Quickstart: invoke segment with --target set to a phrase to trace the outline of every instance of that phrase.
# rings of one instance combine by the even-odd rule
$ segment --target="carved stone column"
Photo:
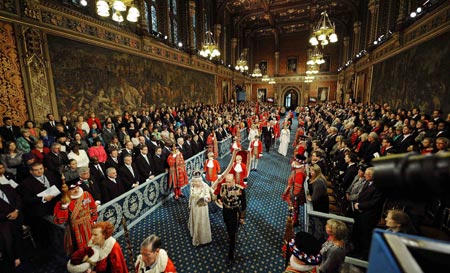
[[[378,22],[379,4],[379,0],[369,0],[369,5],[368,7],[371,15],[370,22],[370,28],[368,44],[370,44],[377,38]]]
[[[278,51],[274,53],[275,64],[274,69],[274,75],[279,75],[279,67],[280,65],[279,60],[280,52]]]
[[[232,38],[231,41],[231,64],[234,68],[236,65],[236,49],[238,41],[238,39],[236,38]]]
[[[354,32],[353,39],[353,46],[352,55],[356,55],[360,50],[361,36],[360,38],[361,28],[361,22],[359,21],[355,21],[353,27],[353,34]],[[345,63],[348,60],[344,60]]]
[[[195,37],[194,27],[193,22],[195,21],[196,11],[196,5],[195,1],[189,1],[189,44],[190,51],[193,52],[196,50],[196,46],[194,42],[195,41],[194,37]]]
[[[346,63],[349,58],[348,54],[349,52],[349,44],[350,38],[347,36],[346,35],[343,39],[343,47],[344,45],[343,52],[343,63]]]
[[[147,36],[149,35],[149,27],[146,16],[143,16],[141,12],[141,16],[138,17],[137,31],[140,35]],[[136,1],[138,6],[139,11],[144,11],[145,9],[144,1]]]

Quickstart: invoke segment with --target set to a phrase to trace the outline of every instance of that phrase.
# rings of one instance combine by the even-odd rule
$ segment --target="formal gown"
[[[278,152],[284,156],[288,155],[287,154],[288,148],[290,141],[290,133],[288,129],[282,129],[280,137],[280,145],[278,151]]]
[[[202,181],[198,182],[195,182],[195,184],[191,184],[191,188],[189,202],[190,213],[189,218],[189,228],[192,239],[193,246],[210,243],[212,240],[210,223],[208,205],[208,201],[212,200],[213,193],[212,189],[208,185]]]

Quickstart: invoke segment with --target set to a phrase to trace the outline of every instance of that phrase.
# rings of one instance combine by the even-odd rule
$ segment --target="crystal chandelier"
[[[276,84],[276,82],[274,78],[269,78],[271,79],[267,82],[270,84]]]
[[[206,58],[212,59],[219,56],[221,54],[216,43],[215,42],[213,38],[213,33],[210,31],[206,31],[205,34],[204,41],[202,45],[202,48],[199,53],[202,56]]]
[[[248,71],[248,64],[246,59],[245,58],[245,54],[243,53],[242,52],[238,60],[237,61],[235,68],[236,70],[241,72],[242,73]]]
[[[334,43],[338,41],[337,35],[336,35],[335,31],[335,27],[334,23],[331,22],[326,11],[321,12],[321,18],[315,27],[313,27],[313,31],[312,36],[311,36],[309,41],[311,45],[315,46],[319,44],[319,41],[322,46],[328,45],[326,44],[330,43]]]
[[[132,22],[137,22],[138,18],[140,14],[139,10],[134,6],[134,0],[98,0],[96,4],[97,8],[97,14],[102,17],[110,17],[110,10],[112,14],[112,20],[120,23],[124,21],[124,17],[123,17],[122,13],[128,11],[126,18],[127,21]]]
[[[313,51],[309,50],[308,49],[308,53],[309,57],[307,63],[308,65],[312,65],[315,64],[320,65],[326,62],[325,61],[323,58],[323,54],[320,51],[316,45]]]
[[[251,76],[254,77],[261,77],[262,75],[261,68],[260,70],[259,64],[255,64],[255,67]]]

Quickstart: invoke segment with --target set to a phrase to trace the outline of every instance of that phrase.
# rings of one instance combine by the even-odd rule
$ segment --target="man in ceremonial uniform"
[[[208,158],[205,162],[204,165],[204,169],[206,176],[206,180],[211,184],[215,182],[218,178],[218,174],[219,174],[221,170],[219,162],[215,159],[214,158],[214,154],[213,152],[209,152],[208,154]]]
[[[161,248],[161,238],[153,234],[143,240],[141,244],[141,254],[137,258],[135,265],[135,273],[160,273],[162,272],[167,273],[175,273],[176,271],[175,267],[172,261],[165,250]]]
[[[251,142],[249,148],[250,152],[251,164],[251,170],[253,170],[257,171],[257,168],[259,159],[262,155],[262,143],[258,135],[255,135],[253,140]]]
[[[216,138],[216,134],[214,130],[213,129],[208,137],[207,136],[206,144],[208,148],[208,152],[212,152],[214,153],[214,157],[217,158],[219,155],[218,145],[218,141]]]
[[[185,162],[182,153],[174,146],[171,154],[168,156],[167,161],[169,168],[168,189],[174,188],[175,200],[178,200],[180,196],[182,197],[184,196],[181,191],[182,187],[188,184],[188,179]]]
[[[246,201],[245,188],[247,188],[247,182],[246,182],[248,175],[246,164],[242,163],[242,157],[241,155],[237,155],[234,162],[232,167],[229,173],[232,174],[236,182],[236,184],[240,185],[242,188],[242,196],[243,196],[242,200],[240,218],[240,222],[241,224],[245,224],[246,209]]]
[[[293,206],[294,211],[293,216],[293,220],[294,226],[299,226],[299,217],[300,205],[302,205],[306,202],[304,189],[303,185],[306,177],[304,161],[306,158],[302,155],[297,155],[291,165],[292,169],[291,173],[288,179],[287,186],[284,192],[283,199]]]
[[[225,178],[226,181],[221,186],[220,192],[217,199],[221,199],[223,206],[223,215],[226,226],[229,239],[229,248],[227,264],[231,266],[234,261],[234,256],[236,243],[237,233],[239,225],[239,220],[241,217],[241,209],[245,199],[244,192],[243,193],[244,188],[240,185],[236,184],[233,174],[227,174]]]
[[[57,224],[62,224],[67,222],[64,239],[64,244],[67,255],[71,255],[75,250],[86,247],[91,237],[92,224],[97,220],[98,216],[97,209],[97,205],[91,194],[80,187],[81,182],[78,178],[67,182],[69,190],[70,202],[66,203],[62,201],[58,201],[54,209],[54,222]]]

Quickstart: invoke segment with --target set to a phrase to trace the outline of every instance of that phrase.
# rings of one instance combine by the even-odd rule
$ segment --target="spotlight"
[[[410,15],[411,18],[415,18],[417,15],[417,13],[415,12],[411,12]]]
[[[166,34],[164,37],[164,40],[167,40],[168,38],[168,36]]]
[[[376,40],[372,43],[375,45],[379,44],[378,43],[378,41]]]
[[[422,12],[422,8],[420,7],[419,6],[416,10],[417,13],[421,13]]]
[[[80,3],[81,6],[86,7],[88,3],[87,2],[86,0],[81,0]]]
[[[179,48],[183,47],[183,43],[182,42],[178,42],[178,47],[181,47]]]

